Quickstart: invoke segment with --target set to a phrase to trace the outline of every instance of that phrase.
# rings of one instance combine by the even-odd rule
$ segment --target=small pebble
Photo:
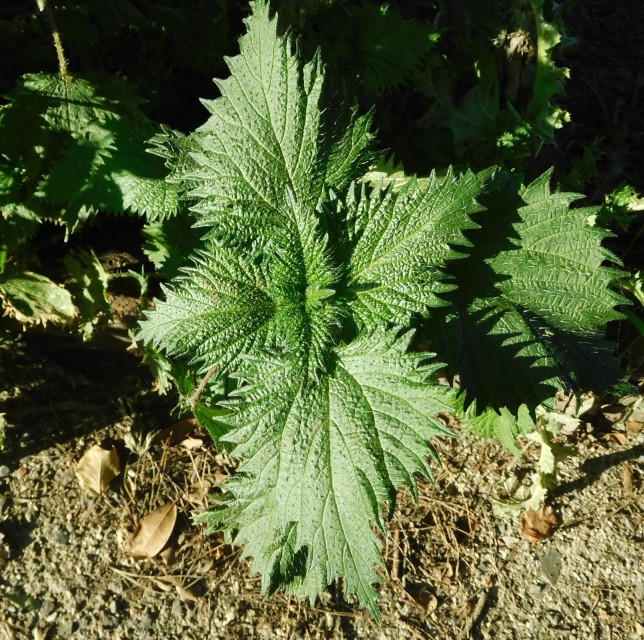
[[[74,630],[74,626],[72,621],[64,621],[59,624],[57,629],[58,635],[64,638],[70,637]]]
[[[173,616],[179,619],[183,619],[183,608],[181,600],[177,598],[173,600],[171,611]]]
[[[1,465],[0,468],[0,478],[8,477],[7,476],[11,474],[10,473],[11,471],[9,467],[5,465]]]
[[[124,590],[124,586],[122,582],[117,580],[112,582],[108,585],[108,589],[113,592],[113,593],[118,594],[122,593]]]
[[[55,604],[50,600],[45,600],[40,608],[40,612],[43,618],[48,617],[55,609]]]
[[[62,545],[69,545],[69,535],[67,530],[63,527],[57,529],[55,536],[55,542]]]
[[[139,620],[139,629],[145,630],[149,629],[153,624],[154,620],[150,612],[146,610],[141,616]]]

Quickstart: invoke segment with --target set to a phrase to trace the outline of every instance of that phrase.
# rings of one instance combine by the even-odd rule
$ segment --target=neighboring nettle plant
[[[265,0],[257,0],[238,54],[228,62],[232,76],[218,83],[222,97],[205,103],[212,117],[187,139],[171,133],[165,140],[171,179],[192,199],[196,219],[207,235],[205,245],[140,325],[139,338],[191,368],[197,378],[211,379],[213,372],[238,378],[239,387],[223,405],[228,411],[207,427],[241,462],[237,475],[226,484],[227,495],[200,519],[212,528],[226,528],[244,545],[267,593],[279,589],[314,600],[336,577],[378,618],[376,587],[383,570],[380,535],[387,533],[383,510],[393,511],[399,486],[417,495],[417,473],[431,478],[432,437],[451,433],[437,415],[458,412],[464,424],[482,433],[498,433],[511,445],[523,422],[515,418],[523,402],[534,408],[560,387],[605,388],[620,379],[608,344],[602,341],[603,325],[619,315],[613,308],[622,300],[608,288],[616,272],[600,264],[613,256],[600,246],[604,232],[592,226],[592,210],[568,208],[575,196],[549,192],[549,174],[522,188],[492,171],[416,179],[362,178],[374,162],[369,118],[333,103],[319,55],[305,65],[288,36],[280,36]],[[460,372],[461,392],[437,382],[439,369]],[[415,347],[413,327],[423,343],[429,342],[447,365]],[[157,153],[163,153],[164,138],[157,136]]]

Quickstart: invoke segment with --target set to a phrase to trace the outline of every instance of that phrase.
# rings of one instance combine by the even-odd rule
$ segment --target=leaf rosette
[[[462,402],[455,389],[437,383],[439,365],[433,355],[412,349],[413,328],[419,317],[442,325],[430,337],[454,365],[478,339],[488,357],[511,363],[519,356],[540,391],[558,385],[563,377],[538,377],[546,360],[549,368],[564,361],[544,338],[544,325],[564,336],[594,337],[620,300],[607,289],[613,274],[602,266],[601,233],[578,225],[567,196],[550,194],[546,175],[519,193],[524,206],[502,220],[504,236],[494,238],[493,207],[484,201],[494,170],[407,179],[399,187],[384,181],[371,186],[359,182],[372,161],[370,114],[358,118],[353,110],[329,103],[320,56],[306,63],[288,35],[280,36],[265,0],[257,0],[240,43],[240,54],[228,60],[232,76],[217,83],[222,97],[205,103],[211,115],[206,123],[190,136],[156,140],[174,167],[169,179],[189,191],[197,226],[205,229],[205,243],[141,324],[138,337],[207,377],[214,371],[239,379],[237,389],[223,404],[210,433],[242,463],[222,500],[198,518],[211,529],[226,528],[249,555],[267,593],[280,589],[314,600],[336,577],[378,618],[376,586],[382,573],[381,536],[386,534],[385,513],[393,511],[400,486],[417,496],[417,476],[431,477],[432,438],[451,434],[437,415],[455,411]],[[502,423],[511,430],[519,405],[504,391],[496,395],[481,383],[481,409],[492,410],[477,422],[489,434]],[[566,249],[541,250],[540,232],[550,224],[557,239],[577,228],[587,258],[575,254],[557,274]],[[563,291],[576,291],[582,302],[571,312],[561,303]],[[476,391],[479,369],[465,366],[466,389]],[[545,288],[547,295],[534,295],[531,283]],[[486,243],[473,243],[479,233]],[[455,329],[449,340],[440,335]]]

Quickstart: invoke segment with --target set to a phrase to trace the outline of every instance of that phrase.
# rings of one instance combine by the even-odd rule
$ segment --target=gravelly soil
[[[170,640],[280,638],[461,639],[482,638],[547,640],[551,638],[633,640],[644,637],[644,453],[643,410],[629,411],[635,398],[626,398],[591,417],[584,416],[582,426],[568,439],[580,453],[560,464],[559,484],[549,498],[560,522],[552,537],[536,545],[523,538],[517,517],[503,520],[492,513],[491,499],[503,477],[530,477],[539,449],[529,446],[519,462],[495,443],[468,439],[439,443],[442,465],[434,485],[422,483],[418,504],[403,494],[386,543],[387,579],[382,589],[383,624],[378,626],[334,585],[315,607],[283,596],[261,597],[258,578],[250,576],[247,561],[219,535],[205,537],[191,519],[191,512],[203,506],[233,465],[216,452],[197,428],[189,449],[180,444],[144,446],[145,434],[173,424],[172,400],[154,394],[148,375],[128,354],[97,352],[41,342],[0,348],[0,412],[5,412],[8,425],[7,443],[0,462],[0,639],[69,638],[139,640],[159,637]],[[136,560],[129,554],[129,540],[139,520],[156,507],[174,501],[180,513],[167,549],[154,559]],[[78,459],[95,443],[118,448],[122,470],[106,492],[95,498],[81,489],[74,474]],[[125,440],[139,442],[138,455],[125,448]]]

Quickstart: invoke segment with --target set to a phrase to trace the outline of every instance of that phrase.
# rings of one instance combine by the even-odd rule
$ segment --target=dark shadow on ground
[[[556,499],[570,493],[582,490],[598,480],[602,474],[614,467],[622,463],[638,459],[644,455],[644,445],[636,445],[629,449],[599,456],[586,460],[581,466],[580,470],[584,475],[575,480],[559,484],[559,485],[550,491],[550,497]]]

